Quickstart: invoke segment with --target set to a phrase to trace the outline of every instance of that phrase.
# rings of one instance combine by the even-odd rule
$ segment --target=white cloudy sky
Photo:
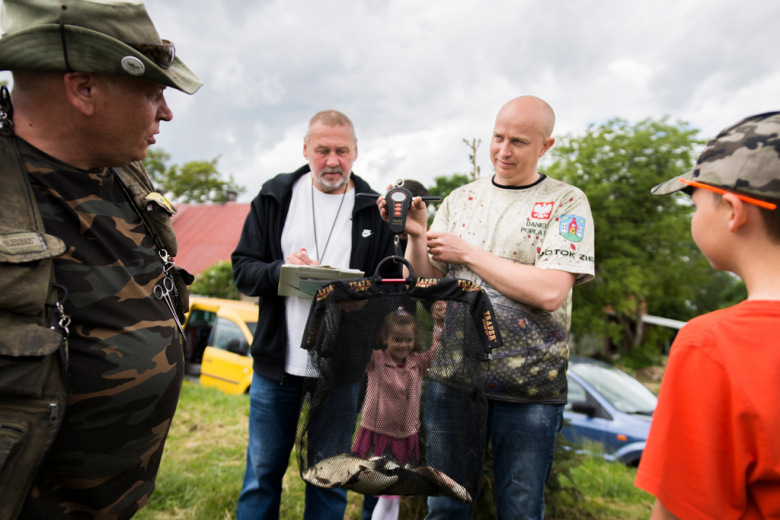
[[[744,116],[780,108],[780,31],[780,1],[672,0],[592,1],[464,0],[146,0],[146,5],[162,37],[176,42],[178,54],[204,81],[204,87],[192,97],[173,90],[167,96],[176,118],[165,124],[157,142],[179,162],[221,156],[218,166],[248,188],[242,200],[252,199],[264,181],[279,172],[291,171],[303,164],[302,138],[308,118],[319,109],[336,108],[348,114],[356,125],[360,153],[353,170],[378,188],[398,178],[415,178],[429,185],[435,176],[468,170],[468,151],[461,138],[482,138],[478,159],[485,173],[491,172],[487,149],[496,112],[505,101],[520,94],[535,94],[550,102],[559,118],[555,135],[581,132],[589,125],[617,116],[633,120],[666,115],[687,121],[706,137]]]

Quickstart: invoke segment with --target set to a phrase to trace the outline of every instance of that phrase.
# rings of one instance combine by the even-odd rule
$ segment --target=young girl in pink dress
[[[364,458],[391,453],[400,464],[418,461],[420,456],[418,438],[420,401],[422,381],[431,365],[439,344],[438,340],[443,322],[445,302],[436,302],[432,309],[434,324],[432,348],[421,354],[417,331],[418,327],[414,316],[400,308],[386,317],[380,330],[379,338],[387,350],[375,350],[366,370],[368,379],[360,427],[354,445],[354,451]],[[399,497],[381,496],[371,519],[389,519],[398,517]]]

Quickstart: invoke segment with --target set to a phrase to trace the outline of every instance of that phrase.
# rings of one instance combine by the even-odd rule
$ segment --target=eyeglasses
[[[679,181],[692,187],[708,190],[722,195],[724,194],[731,193],[743,201],[769,210],[775,210],[778,206],[775,204],[763,201],[743,195],[729,191],[699,182],[681,178],[678,178]]]
[[[123,42],[127,45],[135,49],[151,60],[162,69],[168,69],[172,66],[175,56],[175,47],[173,43],[167,40],[162,40],[163,44],[140,44]]]

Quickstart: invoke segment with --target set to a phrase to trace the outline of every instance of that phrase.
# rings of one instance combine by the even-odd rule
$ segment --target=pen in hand
[[[296,252],[293,256],[299,260],[302,265],[318,265],[320,263],[310,258],[307,251],[304,247],[300,247],[298,252]]]

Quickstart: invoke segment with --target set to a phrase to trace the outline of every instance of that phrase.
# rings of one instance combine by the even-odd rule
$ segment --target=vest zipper
[[[59,405],[56,403],[51,403],[47,406],[49,406],[50,413],[49,422],[53,424],[57,422],[59,415]]]
[[[57,422],[60,415],[59,410],[60,406],[58,403],[50,402],[40,406],[22,406],[4,403],[3,407],[7,409],[12,409],[32,413],[48,413],[49,417],[49,422],[53,424]]]

